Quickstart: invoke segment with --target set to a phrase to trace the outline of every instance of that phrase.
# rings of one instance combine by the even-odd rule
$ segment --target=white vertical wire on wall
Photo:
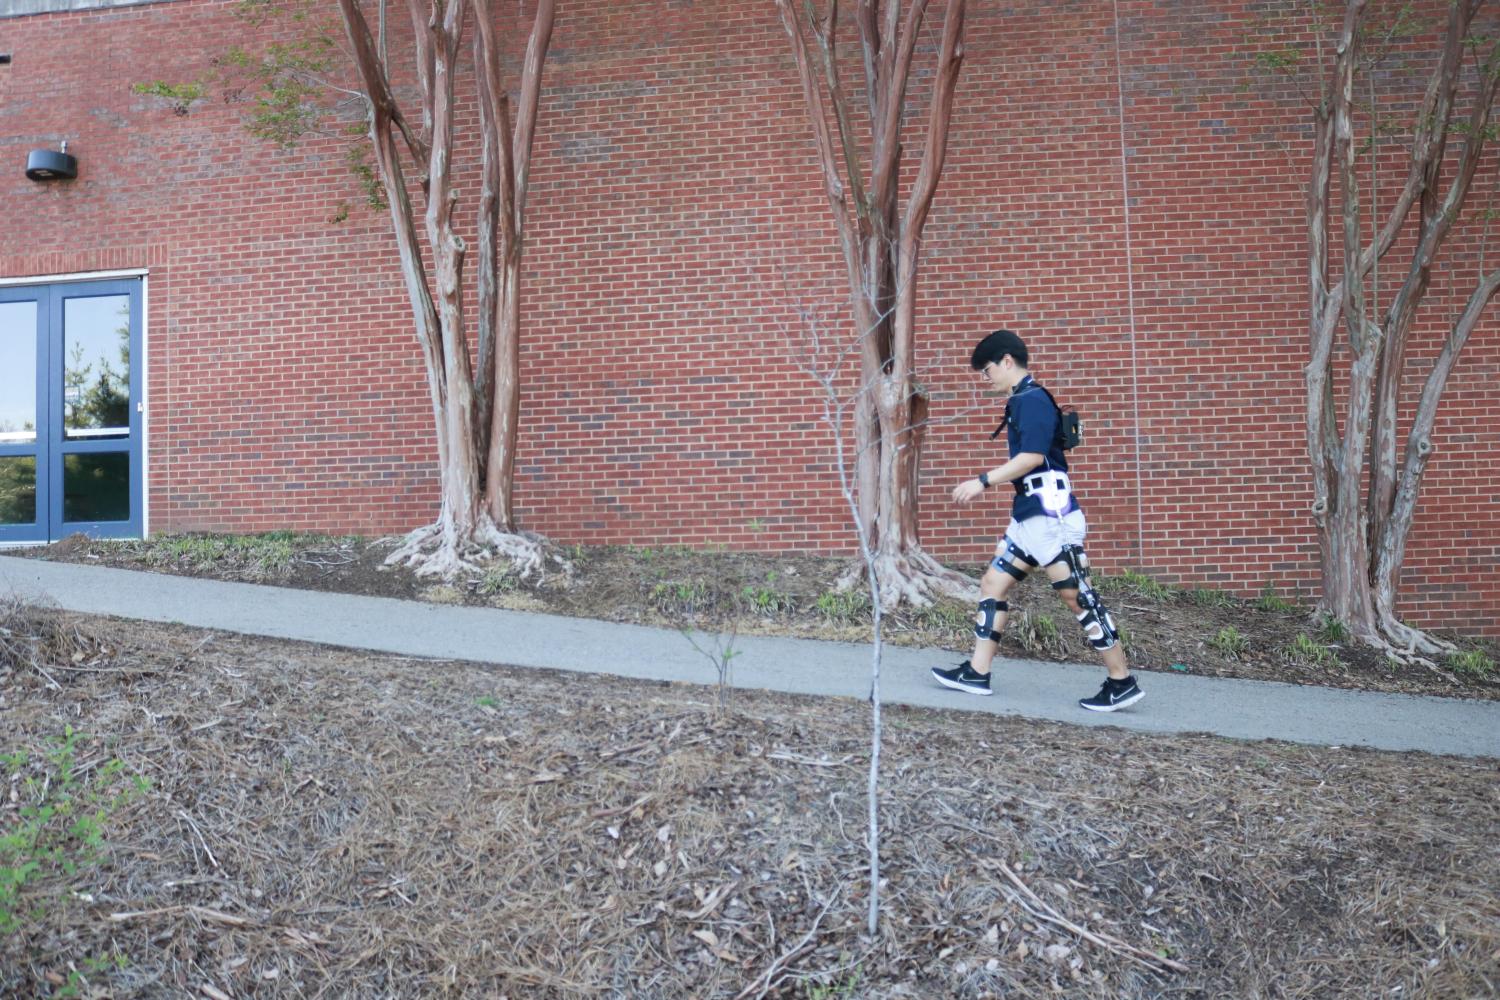
[[[1127,279],[1127,305],[1131,364],[1130,369],[1133,433],[1135,458],[1138,533],[1136,543],[1138,561],[1143,565],[1145,560],[1143,481],[1143,466],[1138,378],[1137,326],[1134,293],[1132,224],[1127,150],[1121,24],[1119,12],[1119,0],[1113,0],[1115,58],[1116,68],[1120,154],[1120,170]]]

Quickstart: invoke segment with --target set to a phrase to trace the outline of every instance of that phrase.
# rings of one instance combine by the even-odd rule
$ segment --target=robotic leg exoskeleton
[[[1052,583],[1053,588],[1058,591],[1078,590],[1078,603],[1082,610],[1076,617],[1089,642],[1096,650],[1103,651],[1111,648],[1119,641],[1120,635],[1113,618],[1102,598],[1089,582],[1089,570],[1087,557],[1081,545],[1068,545],[1063,548],[1059,561],[1065,562],[1070,572],[1069,578]]]

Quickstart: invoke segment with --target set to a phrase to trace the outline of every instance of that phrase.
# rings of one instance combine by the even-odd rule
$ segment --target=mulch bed
[[[488,577],[441,584],[382,566],[394,541],[278,533],[265,536],[169,536],[144,542],[100,542],[80,536],[21,553],[35,557],[328,591],[539,611],[633,623],[868,642],[870,617],[860,595],[831,594],[848,560],[803,555],[616,546],[565,550],[573,574],[554,573],[541,581],[518,581],[498,572]],[[1126,649],[1140,669],[1451,697],[1500,699],[1500,668],[1478,673],[1400,663],[1346,641],[1326,641],[1308,608],[1271,608],[1211,591],[1181,591],[1118,577],[1099,580],[1100,589],[1126,629]],[[1094,662],[1095,655],[1045,582],[1030,581],[1013,591],[1011,618],[1001,655],[1058,661]],[[973,606],[945,600],[927,610],[903,608],[887,618],[886,638],[893,643],[951,650],[955,664],[971,649]],[[1500,643],[1442,634],[1500,666]],[[1244,648],[1228,652],[1214,640],[1232,627]],[[1299,634],[1313,639],[1317,659],[1293,651]],[[982,566],[958,567],[977,576]]]
[[[60,787],[46,753],[71,725],[77,734],[75,789],[146,776],[151,786],[108,809],[99,859],[70,876],[45,865],[24,887],[19,928],[0,939],[0,995],[114,997],[900,997],[1482,997],[1500,992],[1500,811],[1494,762],[1161,736],[913,709],[887,708],[881,791],[883,906],[879,933],[864,933],[869,888],[866,837],[869,706],[853,701],[740,692],[720,711],[714,689],[415,660],[51,612],[14,604],[0,608],[0,753],[26,752],[0,774],[0,839],[18,828],[24,807]],[[77,848],[56,825],[48,842]]]

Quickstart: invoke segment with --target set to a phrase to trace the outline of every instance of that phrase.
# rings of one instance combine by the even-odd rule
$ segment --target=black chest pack
[[[1050,392],[1043,386],[1033,383],[1032,387],[1024,391],[1039,390],[1044,393],[1057,411],[1059,418],[1053,441],[1053,447],[1065,452],[1075,449],[1082,441],[1082,421],[1076,410],[1070,406],[1066,407],[1060,406]],[[1010,404],[1014,397],[1007,399],[1004,416],[1000,424],[990,436],[991,441],[997,439],[1006,429],[1010,421]]]

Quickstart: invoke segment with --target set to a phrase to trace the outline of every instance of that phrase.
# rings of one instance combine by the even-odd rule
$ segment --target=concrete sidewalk
[[[0,591],[78,611],[416,656],[712,684],[716,677],[710,663],[675,631],[556,616],[250,585],[0,556]],[[953,665],[960,658],[947,651],[884,647],[881,691],[886,702],[959,711],[974,711],[1163,733],[1202,732],[1246,740],[1263,739],[1500,758],[1500,703],[1364,692],[1143,671],[1140,682],[1148,697],[1131,709],[1103,716],[1077,708],[1076,699],[1095,692],[1104,675],[1100,667],[1010,660],[997,661],[995,697],[979,698],[939,687],[928,675],[931,665]],[[816,695],[869,697],[871,648],[865,645],[742,635],[736,642],[732,677],[737,687]]]

